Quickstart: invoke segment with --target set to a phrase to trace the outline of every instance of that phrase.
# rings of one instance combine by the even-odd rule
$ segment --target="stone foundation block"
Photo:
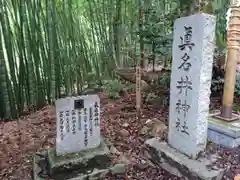
[[[112,155],[104,140],[102,140],[100,146],[96,148],[62,156],[57,156],[55,147],[46,151],[34,155],[34,163],[33,176],[34,180],[45,180],[51,178],[57,180],[101,180],[107,173],[118,174],[124,174],[127,169],[127,164],[117,164],[113,165],[111,164],[112,160]]]
[[[184,177],[190,180],[194,179],[195,180],[221,180],[223,176],[224,170],[222,169],[213,169],[209,167],[211,167],[208,159],[203,160],[205,159],[197,160],[191,159],[187,156],[181,153],[175,149],[169,146],[166,142],[161,142],[158,138],[154,138],[146,141],[145,144],[149,146],[150,148],[150,153],[152,157],[158,165],[159,166],[163,168],[167,171],[179,177]]]
[[[239,119],[235,121],[225,121],[221,119],[216,118],[215,116],[218,112],[214,114],[210,114],[208,120],[208,140],[213,142],[219,145],[221,145],[225,147],[232,148],[238,147],[240,144],[240,121]]]

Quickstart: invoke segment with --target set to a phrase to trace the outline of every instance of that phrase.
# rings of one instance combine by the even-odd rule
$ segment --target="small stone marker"
[[[170,106],[168,142],[172,147],[193,158],[196,158],[199,152],[205,149],[206,145],[208,124],[207,119],[209,110],[210,96],[210,90],[214,49],[215,45],[214,38],[215,40],[215,27],[216,21],[214,16],[203,13],[177,19],[174,25],[173,55],[171,79]]]
[[[56,150],[57,155],[66,155],[64,154],[79,152],[91,148],[95,148],[99,146],[101,141],[100,132],[100,98],[96,95],[85,95],[87,96],[69,97],[56,100],[57,129]]]
[[[34,180],[47,179],[45,178],[58,179],[74,180],[87,179],[101,179],[108,173],[123,175],[127,169],[122,164],[118,165],[118,164],[113,165],[113,157],[109,148],[110,147],[115,148],[110,142],[103,137],[100,136],[100,100],[98,95],[90,95],[86,95],[75,97],[69,97],[56,100],[55,105],[56,105],[57,131],[56,148],[50,148],[35,154],[34,159],[33,170]]]

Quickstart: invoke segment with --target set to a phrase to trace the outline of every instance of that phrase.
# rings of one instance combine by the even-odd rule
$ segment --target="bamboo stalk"
[[[144,19],[143,21],[144,15],[144,13],[142,0],[139,0],[139,28],[140,44],[140,48],[141,58],[137,60],[136,69],[136,102],[137,118],[140,119],[141,117],[141,69],[146,66],[142,65],[144,64],[144,46],[142,33],[143,31],[143,25]]]

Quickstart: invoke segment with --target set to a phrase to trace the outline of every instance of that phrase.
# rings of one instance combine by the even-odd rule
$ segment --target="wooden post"
[[[139,119],[141,116],[141,70],[140,61],[142,60],[137,60],[136,71],[136,102],[137,118]]]
[[[228,47],[227,60],[225,70],[224,89],[223,98],[223,102],[221,112],[221,116],[222,118],[231,119],[232,117],[232,107],[234,95],[235,87],[236,75],[237,59],[240,54],[239,53],[240,48],[239,44],[240,38],[240,19],[239,21],[240,15],[240,7],[235,6],[233,5],[229,22],[228,33]]]

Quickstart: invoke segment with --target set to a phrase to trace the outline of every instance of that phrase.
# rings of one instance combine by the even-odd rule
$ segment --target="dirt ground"
[[[156,119],[160,121],[159,128],[163,130],[161,133],[157,132],[152,132],[152,135],[156,136],[160,136],[164,139],[166,136],[166,127],[164,124],[168,125],[168,109],[145,104],[142,110],[142,119],[140,120],[136,119],[135,106],[135,94],[125,94],[120,100],[109,100],[104,93],[100,95],[101,101],[101,134],[113,143],[117,150],[114,153],[119,157],[121,153],[130,161],[130,165],[125,176],[121,177],[114,177],[109,175],[106,179],[112,180],[116,179],[137,180],[167,180],[180,179],[171,175],[153,164],[149,160],[149,155],[144,144],[145,139],[149,136],[149,132],[143,132],[144,126],[149,120]],[[54,107],[48,106],[39,111],[20,118],[16,121],[5,122],[1,121],[0,124],[0,180],[32,180],[32,155],[37,151],[55,146],[56,128],[55,110]],[[222,167],[226,167],[224,179],[228,179],[232,180],[236,174],[240,173],[240,148],[230,149],[222,148],[210,143],[207,149],[208,152],[213,151],[217,152],[219,156],[216,166]],[[21,133],[19,137],[19,129]]]

